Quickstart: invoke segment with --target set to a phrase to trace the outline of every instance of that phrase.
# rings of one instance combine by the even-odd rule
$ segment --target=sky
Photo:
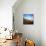
[[[31,20],[33,20],[33,14],[25,14],[23,15],[24,19]]]

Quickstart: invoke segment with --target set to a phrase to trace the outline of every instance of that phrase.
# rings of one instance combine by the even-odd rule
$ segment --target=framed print
[[[33,24],[34,22],[34,18],[33,14],[23,14],[23,24]]]

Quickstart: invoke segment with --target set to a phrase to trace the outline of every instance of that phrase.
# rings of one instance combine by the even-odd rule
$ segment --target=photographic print
[[[23,17],[23,24],[33,24],[34,22],[34,18],[33,14],[24,14]]]

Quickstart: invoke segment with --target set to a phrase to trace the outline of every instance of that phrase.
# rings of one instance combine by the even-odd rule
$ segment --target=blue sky
[[[24,19],[31,20],[33,20],[33,14],[25,14],[23,15]]]

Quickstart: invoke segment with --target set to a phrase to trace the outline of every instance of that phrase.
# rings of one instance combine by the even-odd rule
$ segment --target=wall
[[[41,18],[40,20],[41,14],[41,1],[39,0],[23,0],[22,2],[18,4],[17,2],[13,7],[14,21],[15,19],[14,25],[15,23],[15,30],[18,30],[18,32],[22,32],[23,33],[23,37],[26,38],[34,40],[36,44],[36,46],[41,46],[41,21],[40,23]],[[34,15],[34,24],[32,25],[24,25],[23,22],[23,14],[25,13],[33,13]]]
[[[42,0],[42,3],[41,8],[42,6],[41,11],[41,36],[42,46],[46,46],[46,0]]]
[[[12,29],[12,8],[13,4],[17,1],[15,0],[0,0],[0,27],[6,27],[10,29]]]

